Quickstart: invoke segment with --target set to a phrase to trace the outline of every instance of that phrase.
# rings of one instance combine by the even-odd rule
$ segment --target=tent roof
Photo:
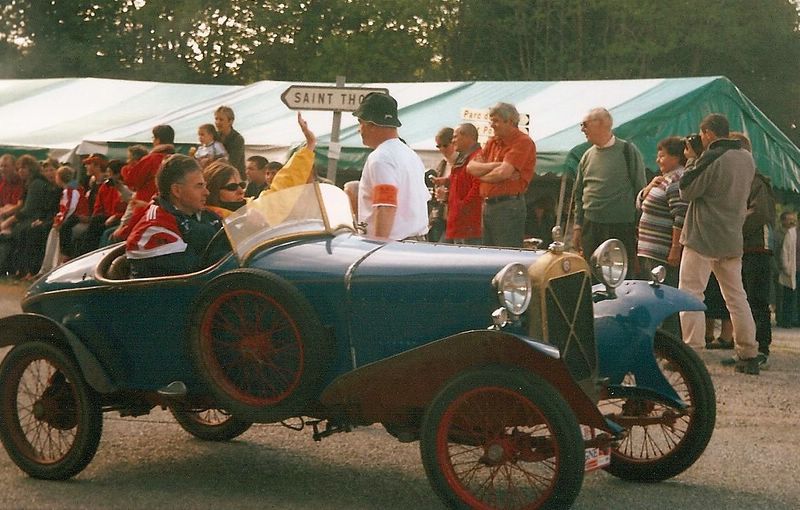
[[[700,77],[696,78],[544,82],[452,82],[347,84],[351,86],[386,87],[398,101],[401,121],[400,136],[431,165],[440,159],[433,137],[441,127],[459,124],[462,107],[485,109],[499,101],[515,104],[520,112],[531,116],[530,132],[537,145],[537,173],[572,173],[587,146],[578,124],[589,109],[602,105],[609,109],[615,120],[615,133],[639,146],[647,165],[653,169],[657,142],[668,135],[685,135],[697,130],[701,118],[712,111],[727,114],[733,129],[744,131],[751,139],[757,164],[778,189],[800,192],[800,150],[725,77]],[[287,86],[298,83],[264,81],[245,86],[198,85],[82,78],[32,80],[0,80],[0,147],[74,148],[82,142],[150,143],[152,126],[166,122],[175,128],[177,143],[195,144],[197,126],[212,121],[214,109],[223,103],[232,107],[236,114],[235,128],[243,134],[250,150],[287,149],[303,140],[293,116],[279,98]],[[362,145],[355,118],[348,112],[342,114],[340,142],[343,148],[340,167],[361,167],[369,150]],[[325,162],[332,120],[332,112],[311,111],[302,113],[318,136],[318,162]]]

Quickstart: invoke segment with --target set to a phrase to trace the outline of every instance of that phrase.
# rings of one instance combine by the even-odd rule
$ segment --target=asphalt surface
[[[150,509],[154,508],[189,509],[251,508],[268,509],[439,509],[443,507],[429,486],[420,461],[418,443],[401,444],[375,425],[314,442],[308,429],[298,432],[276,425],[258,425],[230,443],[208,443],[192,438],[165,412],[158,410],[141,418],[121,418],[115,414],[106,414],[100,449],[90,466],[68,482],[46,482],[28,478],[0,450],[0,509]],[[800,509],[800,431],[800,330],[776,329],[770,370],[756,377],[739,374],[717,364],[726,353],[711,350],[699,353],[709,366],[717,393],[718,415],[715,433],[705,453],[695,465],[672,480],[656,484],[625,483],[601,471],[588,474],[574,509],[775,509]],[[0,282],[0,316],[18,312],[23,287]],[[8,349],[0,349],[1,359]]]

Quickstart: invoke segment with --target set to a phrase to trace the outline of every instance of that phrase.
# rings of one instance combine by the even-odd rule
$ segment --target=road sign
[[[292,85],[283,92],[281,99],[288,108],[294,110],[348,111],[355,111],[365,96],[372,92],[377,92],[388,94],[388,89],[380,88],[336,87]]]

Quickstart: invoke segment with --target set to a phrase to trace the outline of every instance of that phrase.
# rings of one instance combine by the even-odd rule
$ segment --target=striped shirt
[[[638,255],[666,263],[671,246],[673,229],[682,229],[688,203],[680,198],[679,181],[685,169],[681,166],[664,175],[664,179],[657,185],[652,187],[646,197],[642,196],[644,190],[640,191],[637,197],[636,206],[642,212],[638,225]]]

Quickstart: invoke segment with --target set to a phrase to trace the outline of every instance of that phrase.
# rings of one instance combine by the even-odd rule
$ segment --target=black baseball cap
[[[401,123],[398,118],[397,102],[394,98],[387,94],[376,92],[371,92],[365,96],[357,110],[353,112],[354,116],[364,121],[373,123],[379,126],[388,127],[400,127]]]

